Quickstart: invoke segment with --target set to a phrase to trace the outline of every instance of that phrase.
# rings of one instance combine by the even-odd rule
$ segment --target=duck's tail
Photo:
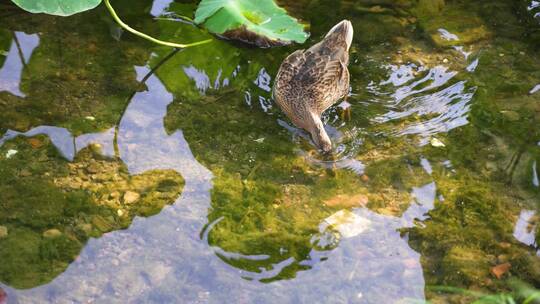
[[[339,43],[340,41],[344,41],[347,47],[348,52],[352,43],[353,37],[354,32],[352,24],[349,20],[343,20],[337,24],[329,31],[325,37],[325,40],[331,40],[334,42]]]

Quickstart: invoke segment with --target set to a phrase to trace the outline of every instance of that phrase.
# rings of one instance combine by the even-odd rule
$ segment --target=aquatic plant
[[[289,16],[285,10],[281,8],[272,0],[245,1],[241,0],[225,1],[212,1],[202,0],[196,12],[194,24],[203,25],[212,32],[230,38],[253,44],[262,47],[281,45],[294,41],[302,43],[310,36],[303,31],[303,26],[298,23],[296,19]],[[42,13],[61,16],[68,16],[95,8],[100,4],[102,0],[11,0],[18,6],[31,13]],[[125,23],[119,16],[109,0],[103,0],[110,14],[117,24],[125,30],[137,36],[157,44],[181,49],[209,43],[211,39],[203,40],[196,42],[183,44],[161,40],[139,31]],[[181,16],[184,19],[191,20],[190,18]]]
[[[298,23],[297,20],[287,15],[286,11],[278,6],[271,0],[240,0],[226,1],[202,0],[195,14],[195,23],[203,25],[210,31],[228,38],[235,39],[260,46],[268,47],[271,46],[288,44],[294,41],[301,43],[305,42],[309,35],[304,32],[303,26]]]
[[[10,263],[0,263],[0,281],[18,288],[31,288],[48,282],[64,271],[77,256],[89,238],[98,237],[110,231],[127,228],[136,216],[149,216],[157,213],[167,204],[172,203],[182,190],[183,180],[177,173],[169,170],[154,170],[130,177],[124,164],[119,159],[103,157],[99,146],[92,146],[80,152],[72,163],[61,156],[48,138],[43,136],[28,138],[17,138],[0,147],[0,222],[5,232],[0,238],[0,259]],[[10,150],[18,152],[9,158],[4,156]]]

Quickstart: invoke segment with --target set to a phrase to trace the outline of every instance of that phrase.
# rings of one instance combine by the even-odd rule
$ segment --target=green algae
[[[333,173],[312,165],[296,153],[297,146],[288,132],[276,124],[276,118],[284,118],[276,108],[262,109],[256,95],[268,98],[268,93],[252,84],[263,67],[274,76],[279,62],[290,49],[266,51],[240,49],[223,41],[178,53],[155,73],[175,98],[165,119],[169,132],[182,131],[196,158],[214,173],[211,207],[207,222],[215,223],[209,231],[208,243],[225,251],[247,255],[269,255],[267,260],[234,259],[217,252],[222,260],[238,269],[257,272],[292,257],[294,262],[264,282],[294,278],[298,272],[308,270],[301,262],[309,259],[310,250],[332,250],[339,242],[323,249],[312,242],[321,221],[340,209],[355,207],[346,203],[349,197],[367,196],[367,207],[380,214],[399,216],[411,205],[411,188],[434,181],[441,197],[420,226],[402,230],[408,234],[410,246],[420,254],[427,285],[446,285],[487,292],[507,292],[507,278],[518,278],[536,286],[540,286],[540,263],[532,248],[518,242],[511,234],[521,209],[538,209],[538,188],[531,183],[532,163],[540,161],[538,149],[538,95],[526,94],[538,83],[540,66],[533,35],[537,32],[530,19],[522,26],[515,10],[523,13],[516,1],[366,1],[285,1],[284,6],[311,23],[315,41],[334,23],[345,17],[352,19],[356,30],[351,69],[353,80],[353,119],[346,124],[365,128],[362,147],[355,157],[367,165],[364,180],[352,173],[341,170]],[[135,214],[149,215],[160,211],[166,200],[155,206],[144,207],[165,192],[172,198],[181,183],[178,179],[162,171],[155,182],[152,173],[133,178],[123,186],[113,182],[74,181],[78,170],[85,170],[90,162],[113,175],[126,176],[125,168],[84,151],[73,165],[34,161],[58,156],[49,145],[28,157],[18,144],[1,148],[2,155],[12,146],[21,154],[3,162],[2,183],[17,187],[0,192],[12,218],[0,219],[0,224],[8,226],[8,238],[0,240],[0,259],[14,261],[0,268],[0,280],[18,287],[30,287],[48,281],[62,271],[77,254],[89,236],[99,237],[102,233],[127,226]],[[133,64],[143,64],[150,52],[126,39],[112,49],[105,24],[93,25],[67,42],[83,46],[88,38],[96,47],[86,46],[81,49],[95,64],[86,72],[86,67],[68,54],[69,68],[63,71],[62,58],[50,49],[59,49],[53,38],[61,26],[79,25],[71,19],[46,31],[24,77],[22,88],[28,95],[27,100],[7,96],[10,106],[22,101],[22,108],[11,108],[2,116],[0,128],[26,129],[30,126],[53,122],[82,133],[111,127],[119,118],[127,96],[139,88],[134,79]],[[415,122],[427,121],[430,115],[417,115],[382,124],[370,120],[388,109],[365,89],[371,81],[376,83],[386,80],[389,71],[382,65],[415,63],[430,67],[441,65],[446,58],[453,70],[464,71],[475,57],[480,63],[474,73],[459,73],[453,81],[466,81],[468,88],[477,88],[465,126],[435,135],[446,147],[417,146],[418,136],[381,135]],[[151,29],[156,36],[199,39],[207,36],[194,28],[173,26],[174,21],[160,21]],[[83,96],[80,101],[63,104],[65,109],[43,114],[46,105],[36,99],[51,94],[60,100]],[[119,186],[122,192],[134,190],[141,193],[141,205],[127,206],[114,191]],[[197,87],[196,80],[182,72],[192,66],[208,77],[207,86]],[[509,261],[512,267],[501,281],[490,273],[490,268]],[[64,232],[59,239],[43,240],[43,232],[55,227]],[[188,16],[193,4],[173,3],[170,9]],[[468,60],[450,47],[464,44],[474,54]],[[433,164],[433,173],[428,175],[418,162],[424,157]],[[458,41],[441,39],[440,28],[460,37]],[[151,66],[166,56],[167,50],[157,48]],[[466,294],[441,301],[466,302],[472,298]],[[52,81],[33,76],[42,69]],[[61,88],[66,80],[75,81],[74,88]],[[16,196],[27,191],[26,183],[34,186],[23,199]],[[124,219],[118,215],[118,209],[129,211]],[[96,123],[85,121],[87,115],[96,116]],[[427,289],[428,298],[437,299],[438,295]],[[251,103],[246,102],[246,91],[253,95]],[[48,20],[35,19],[38,25],[48,24]],[[44,88],[55,81],[60,88]],[[540,225],[536,225],[537,244],[540,237]],[[8,24],[11,32],[21,25]],[[55,204],[41,204],[41,197]],[[90,32],[98,27],[101,34]],[[94,14],[83,18],[95,19]]]
[[[0,221],[9,231],[5,238],[0,239],[0,259],[11,263],[0,263],[0,280],[18,288],[30,288],[48,282],[64,271],[77,256],[86,242],[91,237],[98,237],[107,232],[127,228],[135,216],[149,216],[157,213],[167,204],[172,203],[182,190],[183,179],[175,172],[163,170],[150,171],[140,175],[129,176],[124,165],[118,160],[104,158],[90,149],[85,149],[79,153],[73,163],[67,162],[57,151],[48,138],[41,136],[29,139],[19,138],[5,143],[0,150]],[[128,191],[135,191],[140,194],[140,200],[129,203],[122,201],[122,195]],[[16,149],[18,153],[8,158],[4,157],[9,149]],[[54,235],[47,232],[56,229]]]
[[[76,18],[64,18],[41,15],[26,16],[28,23],[14,18],[3,18],[0,25],[11,36],[17,31],[39,35],[39,45],[34,51],[29,61],[24,68],[20,85],[21,91],[27,95],[23,98],[4,92],[0,92],[0,103],[4,109],[0,117],[0,130],[12,129],[22,131],[36,126],[51,124],[67,127],[76,134],[88,133],[109,128],[117,123],[130,95],[139,88],[135,78],[134,64],[143,64],[149,55],[148,51],[135,46],[132,41],[121,41],[116,44],[110,34],[110,25],[105,22],[94,22],[100,13],[100,9],[80,15]],[[77,52],[64,51],[66,47],[77,50]],[[88,120],[89,116],[96,119]]]
[[[200,108],[201,100],[183,99],[169,108],[166,125],[171,131],[181,129],[198,159],[213,172],[212,208],[208,216],[210,222],[220,219],[209,233],[208,240],[211,245],[219,247],[226,251],[250,255],[267,255],[271,258],[261,261],[237,260],[220,257],[235,267],[258,273],[261,266],[269,270],[272,265],[293,257],[295,262],[281,271],[277,276],[265,279],[265,281],[295,277],[297,271],[307,269],[299,263],[307,259],[313,246],[311,241],[313,234],[318,232],[319,222],[337,210],[339,206],[328,207],[322,202],[339,194],[353,195],[362,184],[353,173],[342,173],[337,177],[329,176],[324,170],[312,168],[293,152],[286,132],[279,128],[260,111],[251,109],[243,103],[243,96],[232,90],[223,100],[216,100],[212,95],[201,97],[205,106]],[[198,109],[198,115],[186,115]],[[261,143],[255,140],[262,137],[266,138]],[[267,136],[271,131],[275,136]]]
[[[533,88],[537,64],[536,57],[519,56],[520,45],[507,52],[504,40],[496,40],[493,48],[481,53],[482,64],[476,73],[465,78],[471,87],[479,87],[469,120],[471,125],[441,135],[448,143],[446,149],[421,148],[403,139],[373,137],[366,140],[358,158],[368,163],[366,174],[370,181],[363,183],[347,173],[337,178],[326,176],[325,172],[309,167],[288,148],[287,138],[276,139],[285,135],[256,110],[251,110],[241,102],[243,98],[236,88],[213,92],[195,101],[189,99],[194,97],[174,88],[178,99],[169,110],[167,125],[171,131],[181,129],[190,143],[195,154],[215,175],[210,222],[221,220],[210,230],[209,243],[222,249],[247,255],[268,254],[271,262],[236,260],[220,257],[235,267],[252,271],[280,261],[273,258],[283,248],[297,261],[302,259],[312,246],[307,241],[307,236],[316,232],[319,221],[332,213],[332,209],[322,203],[343,192],[350,196],[361,193],[368,197],[368,207],[380,213],[399,216],[410,203],[409,189],[430,180],[417,163],[423,154],[440,162],[450,159],[454,169],[439,166],[434,176],[438,189],[444,200],[431,212],[425,228],[414,228],[411,232],[411,245],[424,255],[425,276],[429,282],[490,289],[504,288],[504,282],[495,282],[488,270],[499,262],[498,257],[510,254],[513,265],[511,274],[533,283],[537,275],[536,266],[528,268],[524,266],[539,264],[529,259],[530,251],[512,240],[512,230],[516,214],[532,201],[523,199],[523,187],[509,194],[503,168],[513,151],[492,148],[500,136],[511,145],[517,140],[527,137],[528,152],[534,154],[535,134],[534,96],[526,97],[521,105],[509,101],[508,88],[521,97],[526,88]],[[482,15],[462,4],[440,2],[436,5],[420,2],[418,8],[402,5],[416,14],[419,28],[427,32],[438,30],[435,25],[456,33],[460,38],[459,44],[479,44],[493,38],[491,32],[493,25],[485,22]],[[412,27],[403,26],[393,14],[382,14],[361,10],[366,27],[380,29],[371,39],[368,32],[360,38],[369,48],[356,56],[380,50],[375,44],[395,39],[405,48],[412,39],[422,50],[410,57],[425,60],[426,53],[439,63],[441,56],[459,59],[450,51],[434,50],[417,36]],[[351,69],[359,74],[368,72],[375,78],[384,72],[378,67],[372,68],[367,62]],[[489,69],[506,70],[510,78],[507,84],[493,83],[493,76],[502,72]],[[292,277],[301,267],[291,266],[275,279]],[[531,191],[529,171],[522,171],[521,186],[528,182],[527,191]],[[353,124],[366,125],[365,117],[353,116]],[[220,68],[204,65],[209,67],[208,74],[213,80]],[[499,244],[513,243],[511,254]],[[377,109],[359,109],[363,114],[372,115]],[[508,116],[509,106],[515,106],[513,118]],[[519,66],[502,63],[513,59]],[[279,210],[283,205],[288,206],[286,214]],[[529,168],[533,158],[529,157],[525,167]],[[338,11],[350,6],[340,3]],[[444,16],[435,21],[431,21],[432,16]],[[463,61],[459,66],[464,69],[468,63]],[[531,70],[524,78],[523,70]],[[383,3],[384,7],[392,8],[391,4]],[[262,143],[255,142],[259,138],[265,138]],[[185,61],[195,60],[186,55]],[[382,127],[371,128],[374,133]],[[386,49],[380,56],[389,55]],[[488,158],[479,158],[485,152]],[[356,191],[347,193],[347,187]],[[225,62],[238,62],[234,58]],[[382,5],[378,2],[366,5]],[[417,117],[418,122],[426,117]],[[378,26],[369,22],[380,22]],[[194,119],[191,113],[198,113]],[[172,117],[182,117],[181,121]]]

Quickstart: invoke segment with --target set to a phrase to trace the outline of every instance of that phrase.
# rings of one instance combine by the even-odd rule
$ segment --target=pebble
[[[501,242],[500,244],[499,242],[499,246],[502,248],[507,249],[511,247],[512,245],[511,243],[505,242]]]
[[[440,141],[440,140],[436,138],[432,138],[430,141],[430,144],[434,147],[445,147],[445,144]]]
[[[100,170],[99,166],[95,163],[90,163],[92,164],[88,165],[86,169],[89,173],[94,174],[99,172]]]
[[[131,204],[139,200],[140,198],[140,194],[137,193],[132,191],[127,191],[124,193],[123,200],[125,204]]]
[[[40,139],[36,138],[29,138],[28,141],[32,148],[36,149],[41,147],[42,145],[43,147],[43,143]]]
[[[0,239],[5,238],[8,236],[8,231],[7,227],[3,226],[0,226]]]
[[[32,175],[32,173],[27,169],[22,169],[19,173],[20,176],[23,177],[27,177]]]
[[[9,150],[8,150],[5,156],[9,159],[10,158],[19,152],[16,150],[11,149]]]
[[[92,231],[92,225],[87,223],[81,223],[83,224],[79,224],[78,227],[81,230],[86,234],[89,235]]]
[[[43,237],[46,238],[54,238],[58,237],[62,235],[62,232],[60,230],[56,229],[49,229],[43,233]]]

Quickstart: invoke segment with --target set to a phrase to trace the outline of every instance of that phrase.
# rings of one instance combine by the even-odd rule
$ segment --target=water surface
[[[306,45],[260,50],[217,39],[207,45],[179,51],[158,47],[121,31],[102,8],[67,18],[26,14],[11,6],[2,7],[0,23],[0,288],[7,292],[9,303],[150,303],[366,303],[469,302],[483,294],[519,293],[528,288],[540,288],[539,208],[537,163],[540,159],[539,107],[540,97],[540,34],[539,7],[537,1],[342,1],[280,1],[293,15],[310,24],[311,36]],[[323,117],[335,146],[335,161],[320,156],[304,131],[296,129],[273,102],[270,92],[278,67],[288,53],[319,41],[332,25],[345,18],[352,20],[356,32],[351,53],[351,118],[346,120],[339,105],[330,109]],[[163,39],[186,42],[209,38],[208,34],[173,16],[193,14],[196,1],[116,1],[120,13],[129,23]]]

